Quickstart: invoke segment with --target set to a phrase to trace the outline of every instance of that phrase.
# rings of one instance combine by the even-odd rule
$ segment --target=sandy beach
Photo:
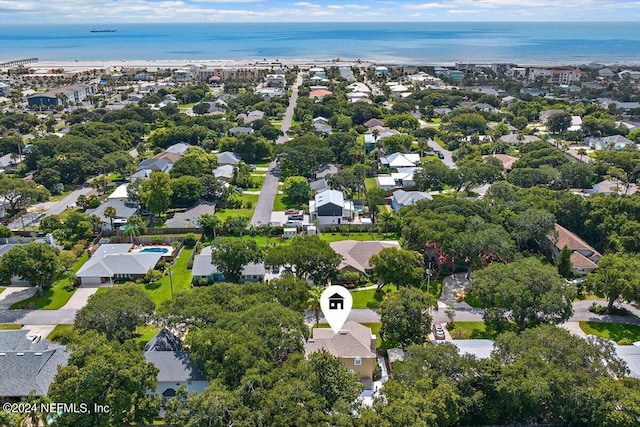
[[[118,70],[122,68],[144,68],[150,71],[167,68],[171,69],[192,67],[221,68],[269,68],[292,67],[297,66],[302,68],[336,66],[359,66],[364,67],[375,64],[376,62],[352,60],[338,61],[330,59],[321,60],[309,59],[292,59],[280,60],[276,59],[250,60],[195,60],[186,59],[182,60],[117,60],[71,61],[67,60],[53,61],[40,61],[24,65],[29,68],[46,70],[62,68],[66,71],[76,72],[93,69]]]

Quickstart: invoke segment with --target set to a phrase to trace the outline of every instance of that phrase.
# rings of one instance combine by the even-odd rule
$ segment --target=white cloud
[[[413,10],[424,10],[440,8],[454,8],[457,6],[453,5],[448,5],[435,2],[430,2],[432,3],[412,4],[408,4],[403,6],[404,9]]]

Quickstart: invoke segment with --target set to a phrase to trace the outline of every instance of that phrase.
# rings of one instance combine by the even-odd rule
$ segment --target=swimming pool
[[[160,254],[164,256],[168,256],[172,254],[174,249],[170,246],[141,246],[143,247],[135,248],[131,252],[148,253],[155,253]]]
[[[145,248],[140,250],[140,252],[145,253],[159,253],[166,254],[170,251],[169,250],[168,248],[158,247],[148,247],[150,248]]]

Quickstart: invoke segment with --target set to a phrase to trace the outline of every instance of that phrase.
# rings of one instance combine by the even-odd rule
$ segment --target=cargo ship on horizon
[[[92,33],[110,33],[118,31],[115,29],[96,29],[95,27],[91,30],[89,31]]]

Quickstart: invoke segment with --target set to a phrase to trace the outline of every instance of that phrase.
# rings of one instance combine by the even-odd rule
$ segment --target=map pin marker
[[[351,294],[347,289],[342,286],[333,285],[326,288],[323,292],[320,299],[320,304],[323,314],[334,332],[334,333],[338,334],[348,317],[352,308],[353,302]]]

